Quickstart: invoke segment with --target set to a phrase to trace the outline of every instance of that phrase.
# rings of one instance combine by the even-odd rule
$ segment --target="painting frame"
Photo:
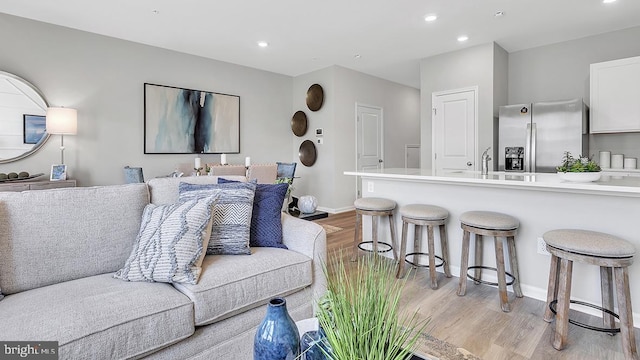
[[[63,164],[55,164],[51,166],[50,181],[59,181],[66,180],[67,178],[67,165]]]
[[[148,83],[144,83],[144,154],[199,154],[203,153],[220,154],[240,154],[240,96],[221,93]]]
[[[23,114],[23,144],[38,144],[46,135],[46,116],[42,115]]]

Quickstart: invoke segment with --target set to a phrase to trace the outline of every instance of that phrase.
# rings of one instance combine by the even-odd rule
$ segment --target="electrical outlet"
[[[538,254],[550,256],[550,254],[547,250],[546,248],[546,244],[543,238],[538,238],[537,241],[537,252]]]
[[[367,184],[367,188],[368,192],[374,192],[374,183],[372,182],[368,182]]]

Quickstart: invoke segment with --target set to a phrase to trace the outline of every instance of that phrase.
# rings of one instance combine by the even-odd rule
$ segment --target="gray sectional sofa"
[[[315,299],[327,289],[321,266],[326,257],[326,235],[321,226],[283,214],[283,240],[288,249],[272,248],[251,248],[251,255],[206,255],[202,266],[203,270],[197,285],[122,281],[112,277],[113,273],[123,266],[131,251],[140,227],[142,211],[148,203],[167,204],[177,201],[179,181],[200,184],[217,182],[217,177],[204,176],[187,178],[162,178],[139,184],[0,193],[0,290],[4,296],[0,303],[0,341],[58,341],[60,359],[122,359],[147,357],[151,359],[251,359],[255,330],[266,313],[266,304],[271,297],[284,296],[290,313],[295,320],[312,317]]]

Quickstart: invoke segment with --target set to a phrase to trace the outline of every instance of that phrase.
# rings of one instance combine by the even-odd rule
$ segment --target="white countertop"
[[[620,196],[640,197],[640,177],[630,176],[616,176],[603,174],[600,180],[596,182],[583,183],[562,181],[555,173],[528,173],[506,172],[491,172],[487,175],[481,175],[479,171],[453,170],[439,172],[435,174],[429,169],[421,169],[389,168],[389,169],[358,171],[345,171],[344,175],[360,176],[374,178],[446,183],[462,183],[483,186],[514,188],[520,188],[534,190],[568,192]]]

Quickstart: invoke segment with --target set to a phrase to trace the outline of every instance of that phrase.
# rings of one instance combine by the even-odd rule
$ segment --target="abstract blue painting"
[[[240,153],[240,96],[231,95],[144,83],[145,107],[145,133],[144,154],[214,153]]]

